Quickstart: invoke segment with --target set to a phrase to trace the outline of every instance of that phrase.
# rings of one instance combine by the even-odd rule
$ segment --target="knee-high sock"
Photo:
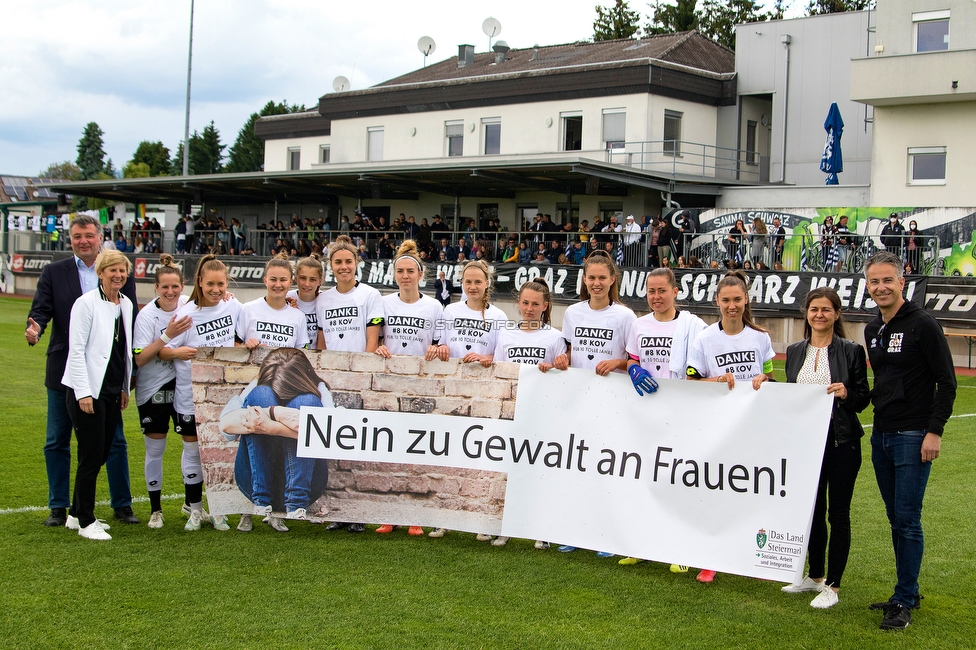
[[[151,505],[153,511],[160,509],[159,501],[162,487],[162,461],[166,446],[166,438],[156,439],[145,436],[145,457],[144,470],[147,489],[150,495]]]
[[[181,466],[188,497],[189,497],[191,508],[197,509],[201,507],[202,496],[202,467],[198,442],[189,442],[183,441],[183,452],[181,460]],[[194,494],[190,495],[191,490]]]

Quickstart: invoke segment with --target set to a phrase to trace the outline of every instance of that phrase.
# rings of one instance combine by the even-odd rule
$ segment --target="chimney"
[[[458,46],[459,48],[458,61],[457,65],[458,69],[464,68],[474,63],[474,45],[463,44]]]
[[[495,53],[495,64],[502,64],[506,59],[506,55],[510,48],[506,42],[502,40],[499,40],[493,45],[492,49]]]
[[[530,59],[530,61],[534,61],[538,59],[539,57],[539,48],[541,47],[537,44],[533,46],[533,53]]]

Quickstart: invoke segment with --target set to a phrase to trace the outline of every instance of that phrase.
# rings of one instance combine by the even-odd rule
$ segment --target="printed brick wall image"
[[[500,534],[506,487],[506,473],[431,466],[329,460],[327,490],[309,509],[310,514],[319,514],[329,521],[340,521],[432,526],[436,524],[454,529]],[[327,385],[338,408],[456,415],[513,420],[519,364],[499,363],[487,369],[479,364],[462,364],[459,360],[427,361],[418,357],[394,357],[388,360],[370,353],[304,351],[316,374]],[[193,394],[210,511],[219,514],[251,512],[252,505],[237,488],[234,468],[239,442],[227,440],[220,432],[220,415],[226,404],[258,377],[260,365],[271,349],[220,348],[199,350],[192,367]],[[451,447],[461,444],[462,430],[450,434]],[[443,447],[443,432],[436,432],[435,449]],[[445,515],[452,522],[445,526]]]

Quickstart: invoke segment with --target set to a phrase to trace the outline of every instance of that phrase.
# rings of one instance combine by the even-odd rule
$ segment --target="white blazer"
[[[86,293],[76,300],[72,307],[70,316],[68,357],[62,382],[64,386],[73,389],[77,400],[87,397],[97,398],[100,394],[114,342],[115,322],[120,308],[126,338],[125,377],[122,390],[129,393],[129,379],[132,373],[132,305],[128,297],[121,293],[119,306],[102,298],[98,289]]]

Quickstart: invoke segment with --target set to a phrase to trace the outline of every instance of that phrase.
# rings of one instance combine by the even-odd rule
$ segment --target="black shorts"
[[[175,433],[184,436],[195,437],[197,436],[197,432],[195,420],[195,416],[193,415],[175,414]]]
[[[144,403],[138,406],[142,434],[168,434],[170,419],[174,421],[174,426],[178,425],[177,415],[173,404],[175,385],[175,379],[163,386]]]

